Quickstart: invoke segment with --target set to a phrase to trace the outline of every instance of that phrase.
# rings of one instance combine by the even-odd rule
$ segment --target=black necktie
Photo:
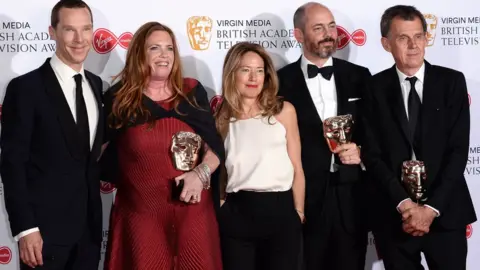
[[[410,137],[411,142],[416,156],[418,160],[421,154],[420,151],[420,137],[419,139],[420,131],[420,126],[419,124],[421,116],[421,103],[420,98],[416,90],[415,85],[417,78],[415,77],[405,78],[410,82],[411,88],[408,97],[408,113],[409,117]]]
[[[333,74],[333,66],[328,66],[320,68],[319,69],[316,65],[308,64],[307,67],[308,78],[313,78],[317,76],[320,73],[324,79],[325,78],[326,80],[330,80]]]
[[[82,75],[77,73],[74,77],[76,84],[76,112],[77,126],[81,147],[83,151],[90,152],[90,138],[89,127],[88,116],[87,112],[86,105],[83,95],[82,82]]]

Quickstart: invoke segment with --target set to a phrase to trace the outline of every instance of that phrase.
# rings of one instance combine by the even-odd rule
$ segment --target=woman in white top
[[[304,201],[305,183],[301,160],[300,140],[295,110],[292,104],[277,98],[278,84],[277,75],[271,60],[265,50],[257,44],[242,42],[232,47],[227,54],[224,62],[222,82],[223,100],[215,115],[217,127],[224,140],[226,159],[224,171],[225,191],[218,217],[221,235],[224,270],[251,270],[262,269],[289,270],[298,269],[301,257],[301,225],[304,221]]]

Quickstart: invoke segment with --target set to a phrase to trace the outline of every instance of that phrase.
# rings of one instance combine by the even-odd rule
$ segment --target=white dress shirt
[[[85,102],[88,116],[90,135],[90,146],[92,148],[96,133],[98,121],[98,112],[97,101],[85,75],[83,65],[79,73],[76,71],[64,63],[54,54],[50,60],[50,64],[58,80],[71,111],[73,117],[76,122],[77,117],[76,114],[76,101],[75,97],[76,89],[76,84],[73,76],[80,73],[82,76],[82,81],[83,95]],[[40,230],[37,228],[34,228],[21,232],[13,239],[17,241],[21,238],[31,233]]]
[[[304,75],[305,80],[311,97],[316,108],[317,112],[323,122],[327,118],[337,116],[337,109],[338,105],[337,100],[337,94],[335,82],[335,74],[332,74],[331,80],[327,80],[320,74],[313,78],[308,78],[308,64],[316,65],[310,61],[302,54],[301,61],[301,69]],[[330,172],[334,172],[338,170],[334,165],[335,163],[334,154],[332,153],[331,161]],[[331,56],[325,63],[322,67],[331,66],[333,65],[333,59]],[[360,165],[362,170],[366,170],[362,162]]]
[[[408,76],[402,72],[396,67],[396,69],[401,87],[404,104],[406,112],[407,118],[409,118],[408,111],[408,98],[411,88],[411,83],[407,80]],[[417,79],[415,84],[415,88],[419,96],[421,102],[423,102],[423,89],[425,70],[425,64],[423,64],[419,70],[411,77],[416,77]],[[424,205],[434,210],[437,214],[438,217],[441,213],[436,209],[428,205]],[[397,209],[405,201],[410,199],[407,197],[398,204]],[[412,160],[416,160],[416,156],[412,148]]]

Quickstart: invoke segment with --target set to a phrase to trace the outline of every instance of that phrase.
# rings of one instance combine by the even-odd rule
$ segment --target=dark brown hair
[[[61,8],[77,9],[86,8],[89,12],[91,17],[92,25],[93,23],[93,17],[92,12],[90,8],[84,1],[78,0],[61,0],[52,8],[51,15],[51,27],[56,28],[58,24],[60,19],[59,16]]]

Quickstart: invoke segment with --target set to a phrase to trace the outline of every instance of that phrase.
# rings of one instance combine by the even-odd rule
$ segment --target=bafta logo
[[[432,14],[424,14],[424,17],[426,21],[427,25],[427,35],[426,33],[427,39],[427,46],[433,46],[434,44],[436,33],[436,31],[438,20],[436,16]]]
[[[192,49],[197,50],[207,50],[210,44],[212,33],[213,20],[206,16],[191,16],[187,21],[187,32],[190,45]]]

